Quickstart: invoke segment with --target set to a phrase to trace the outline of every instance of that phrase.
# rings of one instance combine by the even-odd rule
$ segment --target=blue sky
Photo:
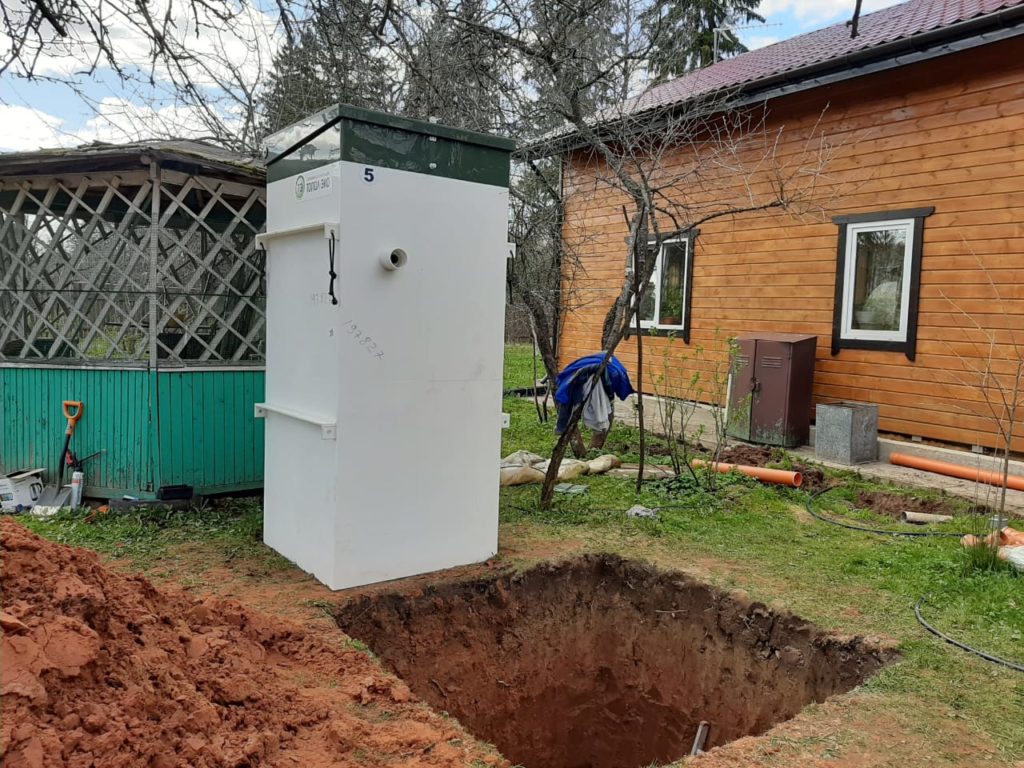
[[[69,146],[92,140],[125,141],[162,135],[202,135],[197,119],[186,110],[177,108],[166,98],[167,90],[158,86],[156,91],[137,87],[125,88],[112,73],[101,71],[83,81],[82,91],[93,104],[88,104],[64,86],[54,83],[25,81],[6,75],[0,81],[0,151],[21,151],[60,145]],[[763,0],[759,9],[767,24],[737,30],[747,47],[758,48],[806,32],[846,20],[852,13],[855,0]],[[125,47],[144,62],[146,56],[137,37],[125,35]],[[864,0],[864,13],[895,4],[894,0]],[[54,74],[73,70],[66,61],[55,57],[49,66]],[[221,40],[204,42],[212,49],[232,51],[231,43]]]

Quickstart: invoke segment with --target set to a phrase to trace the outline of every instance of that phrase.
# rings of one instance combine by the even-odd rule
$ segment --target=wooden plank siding
[[[111,496],[126,493],[139,494],[152,491],[153,458],[149,404],[150,395],[148,373],[140,369],[106,370],[88,368],[30,367],[0,367],[0,472],[8,473],[20,469],[42,467],[47,470],[46,482],[54,482],[66,427],[62,404],[63,400],[78,400],[84,402],[84,413],[73,435],[72,450],[80,459],[102,450],[85,465],[87,493]],[[70,482],[70,471],[65,471],[65,482]]]
[[[50,482],[57,468],[66,426],[61,404],[65,399],[81,400],[86,407],[74,435],[72,449],[80,459],[99,451],[85,466],[87,497],[119,497],[125,493],[151,499],[159,486],[189,484],[201,495],[262,488],[264,463],[264,432],[262,420],[254,418],[254,404],[264,399],[264,371],[259,368],[160,370],[154,380],[148,368],[121,368],[0,366],[0,474],[26,468],[45,467]]]
[[[995,334],[994,371],[1006,374],[1012,367],[1013,341],[1024,346],[1024,61],[1018,38],[775,100],[768,104],[767,130],[782,132],[776,159],[796,161],[816,129],[836,148],[821,178],[818,211],[742,214],[702,224],[695,244],[690,345],[677,338],[645,337],[644,391],[683,396],[700,346],[708,352],[728,336],[761,330],[817,334],[818,338],[814,401],[860,400],[880,404],[881,430],[957,444],[996,445],[996,426],[977,388],[979,377],[964,365],[982,366],[989,352],[973,322]],[[899,352],[847,350],[831,355],[838,230],[832,215],[928,207],[936,210],[924,223],[917,352],[914,363]],[[562,333],[560,363],[599,350],[604,316],[623,282],[626,252],[622,198],[597,181],[602,169],[593,160],[570,154],[563,165],[567,201],[565,238],[582,267],[565,286],[571,297]],[[733,195],[743,180],[713,173],[702,181],[700,195]],[[636,370],[636,342],[627,340],[616,353],[631,372]],[[1016,425],[1014,451],[1024,451],[1024,424]],[[749,181],[756,192],[767,188],[767,180],[756,176]]]
[[[197,493],[210,494],[261,488],[263,484],[264,458],[264,421],[254,418],[254,404],[264,400],[265,372],[261,369],[239,366],[231,370],[163,370],[159,372],[158,418],[159,422],[158,460],[161,485],[182,484],[194,486]]]

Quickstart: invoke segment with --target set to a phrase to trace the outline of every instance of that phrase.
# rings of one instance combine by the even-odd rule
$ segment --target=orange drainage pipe
[[[799,472],[718,462],[713,462],[712,467],[716,472],[725,473],[735,470],[740,473],[754,478],[764,483],[786,485],[799,488],[802,484],[803,478]],[[706,467],[709,463],[699,459],[695,459],[690,462],[693,467]]]
[[[1002,487],[1003,483],[1002,473],[983,470],[966,466],[899,453],[891,453],[889,459],[890,463],[897,465],[992,485]],[[1024,477],[1009,475],[1005,487],[1016,490],[1024,491]]]

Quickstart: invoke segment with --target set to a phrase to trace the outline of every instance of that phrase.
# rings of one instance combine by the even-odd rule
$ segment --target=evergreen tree
[[[265,136],[332,104],[340,102],[385,111],[393,107],[396,85],[387,57],[372,32],[369,20],[370,6],[363,0],[340,0],[307,22],[295,42],[286,44],[275,57],[267,83],[260,96],[261,132]]]
[[[650,68],[656,82],[665,81],[681,75],[688,71],[714,64],[714,30],[734,25],[765,21],[763,17],[756,12],[761,0],[660,0],[646,13],[646,23],[656,40],[650,60]],[[748,51],[733,31],[721,31],[718,36],[718,60]]]

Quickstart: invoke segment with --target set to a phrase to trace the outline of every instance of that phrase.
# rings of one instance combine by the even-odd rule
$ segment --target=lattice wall
[[[265,224],[265,188],[155,169],[147,171],[74,177],[6,179],[0,185],[0,361],[83,361],[117,365],[157,359],[161,364],[263,361],[264,353],[265,308],[264,253],[255,246],[255,236]]]

